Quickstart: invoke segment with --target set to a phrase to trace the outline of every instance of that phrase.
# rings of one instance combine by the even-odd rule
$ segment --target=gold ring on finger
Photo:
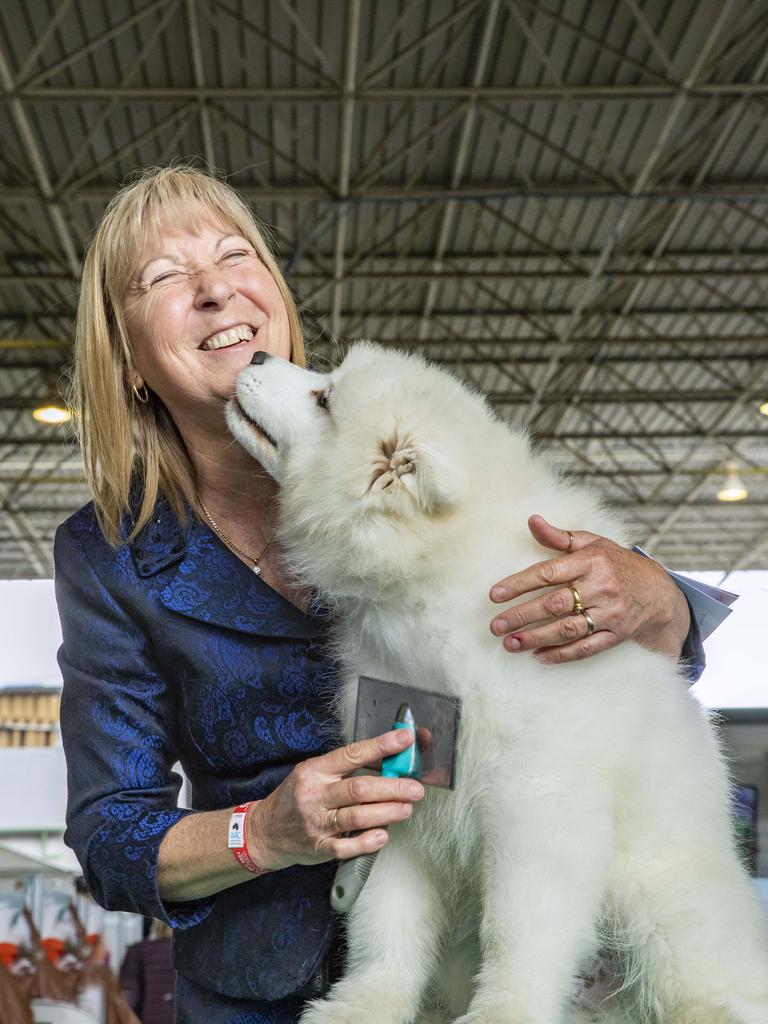
[[[584,607],[577,589],[570,584],[568,588],[572,594],[574,602],[572,610],[572,614],[577,614],[575,613],[584,614]]]
[[[588,611],[584,608],[580,608],[579,613],[583,616],[586,621],[587,625],[587,636],[590,636],[595,630],[595,624],[593,619]]]
[[[338,809],[335,808],[330,811],[330,825],[331,831],[333,835],[339,834],[341,830],[338,821],[337,813]]]

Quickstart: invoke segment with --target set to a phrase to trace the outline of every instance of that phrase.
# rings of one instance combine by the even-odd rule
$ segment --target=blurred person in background
[[[172,929],[163,922],[153,921],[148,938],[134,944],[127,950],[119,975],[120,983],[127,1003],[139,1018],[142,1024],[173,1024],[175,1016],[174,1005],[175,974],[172,962]]]

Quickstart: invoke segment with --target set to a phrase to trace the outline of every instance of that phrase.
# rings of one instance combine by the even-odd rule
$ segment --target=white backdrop
[[[732,573],[723,584],[725,588],[741,595],[734,607],[734,612],[706,643],[708,667],[695,691],[706,706],[723,708],[750,707],[768,708],[768,659],[764,640],[768,622],[768,571]],[[55,656],[61,638],[53,591],[53,583],[49,580],[0,581],[0,686],[17,683],[60,684],[61,680]],[[719,584],[723,578],[721,572],[685,574],[709,583]]]

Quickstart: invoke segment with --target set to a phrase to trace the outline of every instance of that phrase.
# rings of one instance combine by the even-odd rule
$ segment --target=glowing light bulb
[[[730,502],[740,501],[744,499],[748,496],[748,491],[738,473],[738,465],[734,462],[728,462],[725,466],[725,479],[722,487],[717,493],[717,499],[721,501]]]
[[[34,419],[39,422],[50,425],[59,425],[71,421],[71,413],[66,407],[61,404],[50,402],[35,408],[32,413]]]

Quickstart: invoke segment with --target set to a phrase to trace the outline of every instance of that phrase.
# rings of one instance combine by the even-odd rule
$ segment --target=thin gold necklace
[[[220,540],[235,553],[249,561],[253,562],[252,570],[257,576],[262,574],[262,570],[259,563],[266,553],[275,539],[275,534],[270,538],[257,556],[251,555],[245,552],[224,535],[204,503],[198,495],[198,500],[205,517],[213,530]]]

